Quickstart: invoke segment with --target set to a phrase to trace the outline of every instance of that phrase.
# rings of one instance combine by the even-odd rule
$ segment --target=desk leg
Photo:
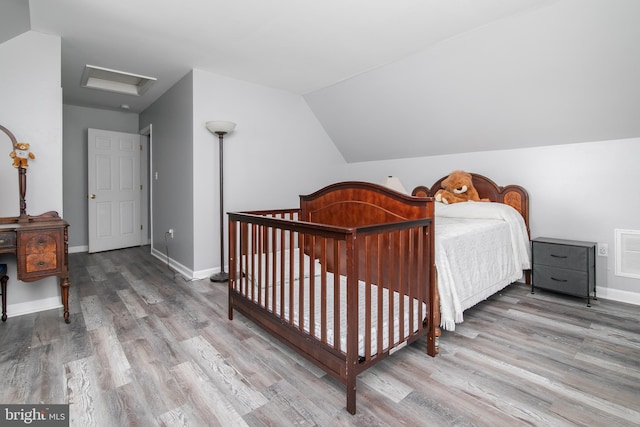
[[[66,323],[70,323],[69,314],[69,308],[68,304],[69,294],[69,288],[71,284],[68,277],[62,277],[60,282],[61,290],[61,296],[64,312],[64,319]]]
[[[7,298],[6,294],[7,290],[7,284],[9,277],[5,275],[1,277],[0,278],[0,282],[2,297],[2,320],[4,323],[7,319],[7,314],[6,310],[7,304]]]

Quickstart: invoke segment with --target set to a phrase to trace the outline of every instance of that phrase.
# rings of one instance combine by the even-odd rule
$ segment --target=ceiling
[[[193,68],[299,94],[307,94],[365,72],[404,58],[439,42],[495,21],[547,4],[550,0],[405,0],[396,2],[377,0],[325,0],[321,1],[299,0],[183,0],[179,2],[163,2],[161,8],[155,0],[106,1],[102,0],[28,0],[28,23],[31,30],[62,37],[62,80],[64,104],[119,110],[124,103],[134,112],[141,112]],[[81,80],[86,64],[157,78],[153,85],[141,96],[116,94],[82,87]],[[27,0],[9,0],[5,4],[17,9]]]

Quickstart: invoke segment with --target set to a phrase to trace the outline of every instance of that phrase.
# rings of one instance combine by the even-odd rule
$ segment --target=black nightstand
[[[596,243],[590,242],[540,237],[532,240],[532,286],[531,290],[533,294],[535,287],[587,298],[587,306],[590,307],[590,300],[593,294],[593,299],[597,299],[596,294],[596,269],[595,265]]]

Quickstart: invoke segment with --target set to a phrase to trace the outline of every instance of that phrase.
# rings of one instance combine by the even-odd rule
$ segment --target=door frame
[[[141,196],[141,223],[143,227],[142,245],[150,245],[150,248],[153,248],[153,212],[152,193],[153,180],[151,175],[152,167],[152,124],[150,124],[139,131],[139,133],[142,136],[141,141],[142,150],[140,160],[140,165],[141,181],[144,190]],[[143,175],[147,181],[142,183]]]

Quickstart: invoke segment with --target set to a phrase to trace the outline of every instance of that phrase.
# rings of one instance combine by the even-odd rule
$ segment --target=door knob
[[[94,194],[92,194],[88,197],[91,199],[95,199],[96,197],[96,195]]]

